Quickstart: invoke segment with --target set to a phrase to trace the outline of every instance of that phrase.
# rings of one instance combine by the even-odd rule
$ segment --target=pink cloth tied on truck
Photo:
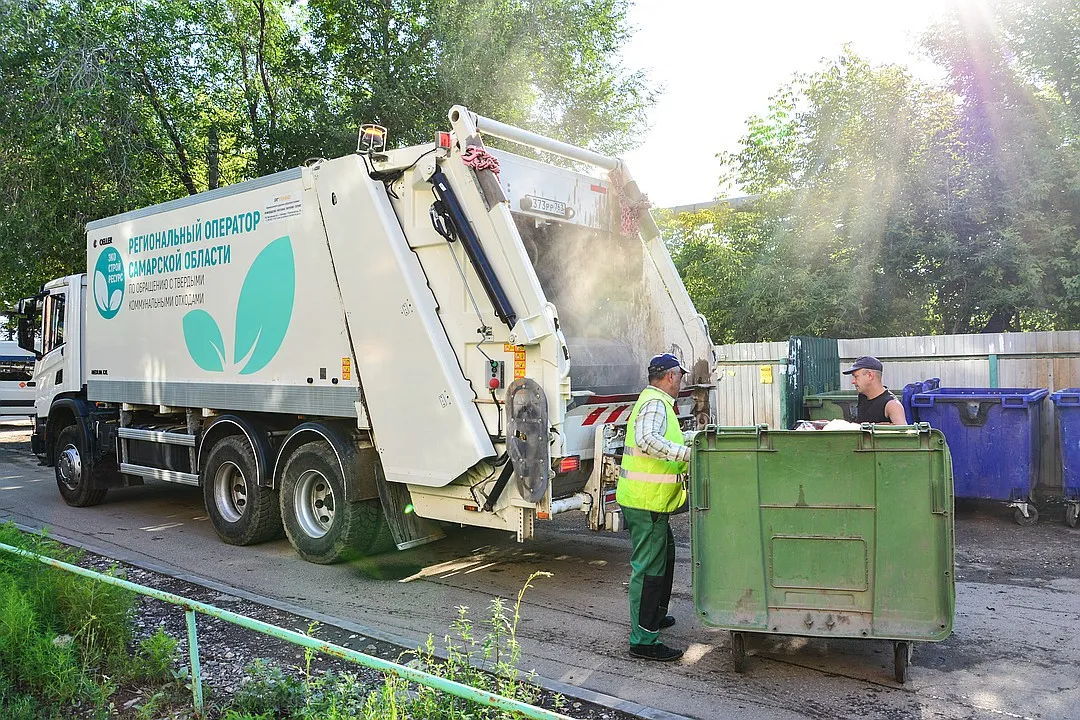
[[[472,145],[467,147],[462,154],[462,160],[466,166],[470,167],[477,171],[489,170],[498,175],[500,169],[498,159],[486,151],[483,147],[476,145]]]
[[[631,198],[625,190],[625,180],[621,171],[617,168],[608,173],[609,182],[614,186],[620,205],[621,215],[621,231],[624,236],[632,237],[639,235],[641,214],[653,206],[646,194],[642,193],[638,199]]]

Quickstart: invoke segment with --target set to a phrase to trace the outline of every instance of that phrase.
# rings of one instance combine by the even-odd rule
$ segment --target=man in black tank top
[[[902,405],[888,390],[883,384],[882,379],[883,365],[878,359],[870,356],[861,356],[855,360],[852,366],[842,373],[852,376],[852,384],[859,392],[856,421],[862,423],[903,425],[907,424],[905,413]]]

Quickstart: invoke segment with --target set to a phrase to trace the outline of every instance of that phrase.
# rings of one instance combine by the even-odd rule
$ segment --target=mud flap
[[[520,495],[528,502],[540,502],[544,497],[548,489],[550,478],[548,413],[546,397],[540,385],[530,378],[519,378],[508,387],[506,404],[508,408],[507,451],[515,471],[515,481]]]
[[[400,551],[442,539],[445,535],[437,522],[416,515],[411,506],[411,494],[404,484],[387,482],[380,468],[376,476],[376,481],[380,502],[395,544]]]

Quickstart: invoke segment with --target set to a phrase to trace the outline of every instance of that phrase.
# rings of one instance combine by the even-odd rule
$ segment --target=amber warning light
[[[368,153],[379,152],[386,148],[387,132],[385,127],[373,124],[366,124],[361,126],[357,151],[360,153]]]

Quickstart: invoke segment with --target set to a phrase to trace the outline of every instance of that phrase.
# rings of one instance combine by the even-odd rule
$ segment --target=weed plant
[[[359,718],[366,720],[501,720],[517,717],[509,713],[410,682],[388,673],[374,690],[352,673],[313,674],[311,670],[312,651],[305,651],[305,664],[289,674],[260,660],[248,667],[246,680],[222,715],[223,720],[341,720]],[[411,667],[491,693],[535,705],[541,691],[533,683],[534,673],[522,675],[517,668],[522,653],[517,635],[522,599],[537,577],[551,577],[546,571],[532,574],[519,592],[511,615],[504,600],[498,597],[491,601],[486,619],[478,626],[474,625],[467,607],[457,607],[458,613],[443,641],[445,659],[438,657],[434,635],[424,645],[398,659]],[[561,710],[565,704],[561,695],[553,700],[556,709]]]

